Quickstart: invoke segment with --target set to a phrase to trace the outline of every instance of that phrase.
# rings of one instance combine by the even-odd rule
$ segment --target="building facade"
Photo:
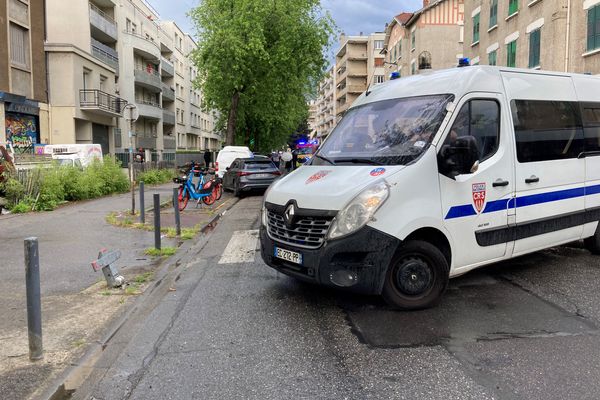
[[[105,153],[126,154],[130,146],[144,152],[147,160],[173,159],[176,149],[205,150],[201,135],[201,124],[199,106],[202,101],[199,91],[189,94],[185,91],[191,88],[195,73],[191,73],[188,55],[195,42],[172,22],[158,23],[159,16],[145,0],[92,0],[72,2],[61,0],[46,0],[47,38],[45,47],[48,61],[48,84],[51,110],[49,143],[100,143]],[[136,106],[138,117],[132,124],[125,120],[123,111],[128,103]],[[212,135],[213,124],[211,119],[207,134]],[[216,140],[215,150],[221,142]]]
[[[413,13],[403,13],[396,16],[386,28],[386,38],[384,44],[384,52],[386,56],[386,75],[388,80],[390,72],[399,72],[400,76],[404,76],[417,74],[420,70],[435,69],[442,69],[456,66],[459,58],[463,57],[464,27],[464,0],[439,0],[433,1],[423,0],[423,8]]]
[[[43,2],[35,1],[8,0],[0,2],[0,22],[3,27],[0,31],[0,117],[3,121],[5,134],[0,135],[0,145],[12,147],[16,153],[33,151],[33,145],[47,141],[49,131],[48,122],[47,88],[46,81],[46,69],[44,57],[44,34],[45,20]]]
[[[329,135],[336,123],[336,67],[334,64],[327,72],[323,80],[319,83],[318,96],[316,102],[316,107],[315,128],[316,132],[315,136],[319,138],[324,138]]]
[[[342,34],[340,38],[340,47],[336,54],[336,116],[339,118],[362,93],[372,84],[383,83],[385,75],[384,66],[384,56],[381,52],[383,48],[385,36],[384,32],[379,32],[368,35],[348,36]]]
[[[472,64],[481,64],[596,74],[600,74],[600,0],[589,0],[576,2],[565,0],[516,0],[503,1],[493,0],[465,0],[465,55],[471,59]]]

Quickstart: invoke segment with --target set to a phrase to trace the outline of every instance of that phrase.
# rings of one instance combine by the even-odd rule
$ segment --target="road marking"
[[[235,231],[232,236],[227,246],[224,251],[222,256],[218,263],[221,264],[229,264],[249,262],[254,262],[258,238],[258,230],[246,230],[244,231]]]

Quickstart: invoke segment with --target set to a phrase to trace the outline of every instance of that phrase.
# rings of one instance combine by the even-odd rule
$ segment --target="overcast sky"
[[[379,31],[383,31],[386,22],[390,22],[393,16],[405,11],[409,12],[419,9],[422,5],[422,0],[322,0],[322,7],[330,12],[340,31],[350,35],[358,35],[361,31],[365,34]],[[186,32],[194,34],[194,30],[190,21],[186,15],[187,11],[198,4],[198,0],[147,0],[155,9],[159,13],[162,20],[173,20]]]

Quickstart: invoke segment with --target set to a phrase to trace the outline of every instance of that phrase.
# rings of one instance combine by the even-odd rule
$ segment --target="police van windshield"
[[[446,114],[446,105],[453,100],[453,95],[433,95],[387,100],[371,103],[352,109],[348,112],[333,131],[313,158],[312,165],[341,164],[404,165],[415,160],[428,149]]]

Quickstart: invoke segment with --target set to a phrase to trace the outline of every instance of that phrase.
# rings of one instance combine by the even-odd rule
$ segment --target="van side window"
[[[582,103],[584,129],[585,143],[585,151],[587,152],[600,151],[600,103]]]
[[[475,99],[465,103],[458,114],[456,119],[444,144],[451,144],[456,138],[466,136],[473,136],[477,141],[479,153],[479,161],[481,162],[492,156],[498,150],[500,127],[500,113],[499,104],[494,100]]]
[[[515,132],[518,161],[522,163],[562,159],[577,158],[584,150],[583,130],[578,103],[565,101],[512,100],[511,108]]]

